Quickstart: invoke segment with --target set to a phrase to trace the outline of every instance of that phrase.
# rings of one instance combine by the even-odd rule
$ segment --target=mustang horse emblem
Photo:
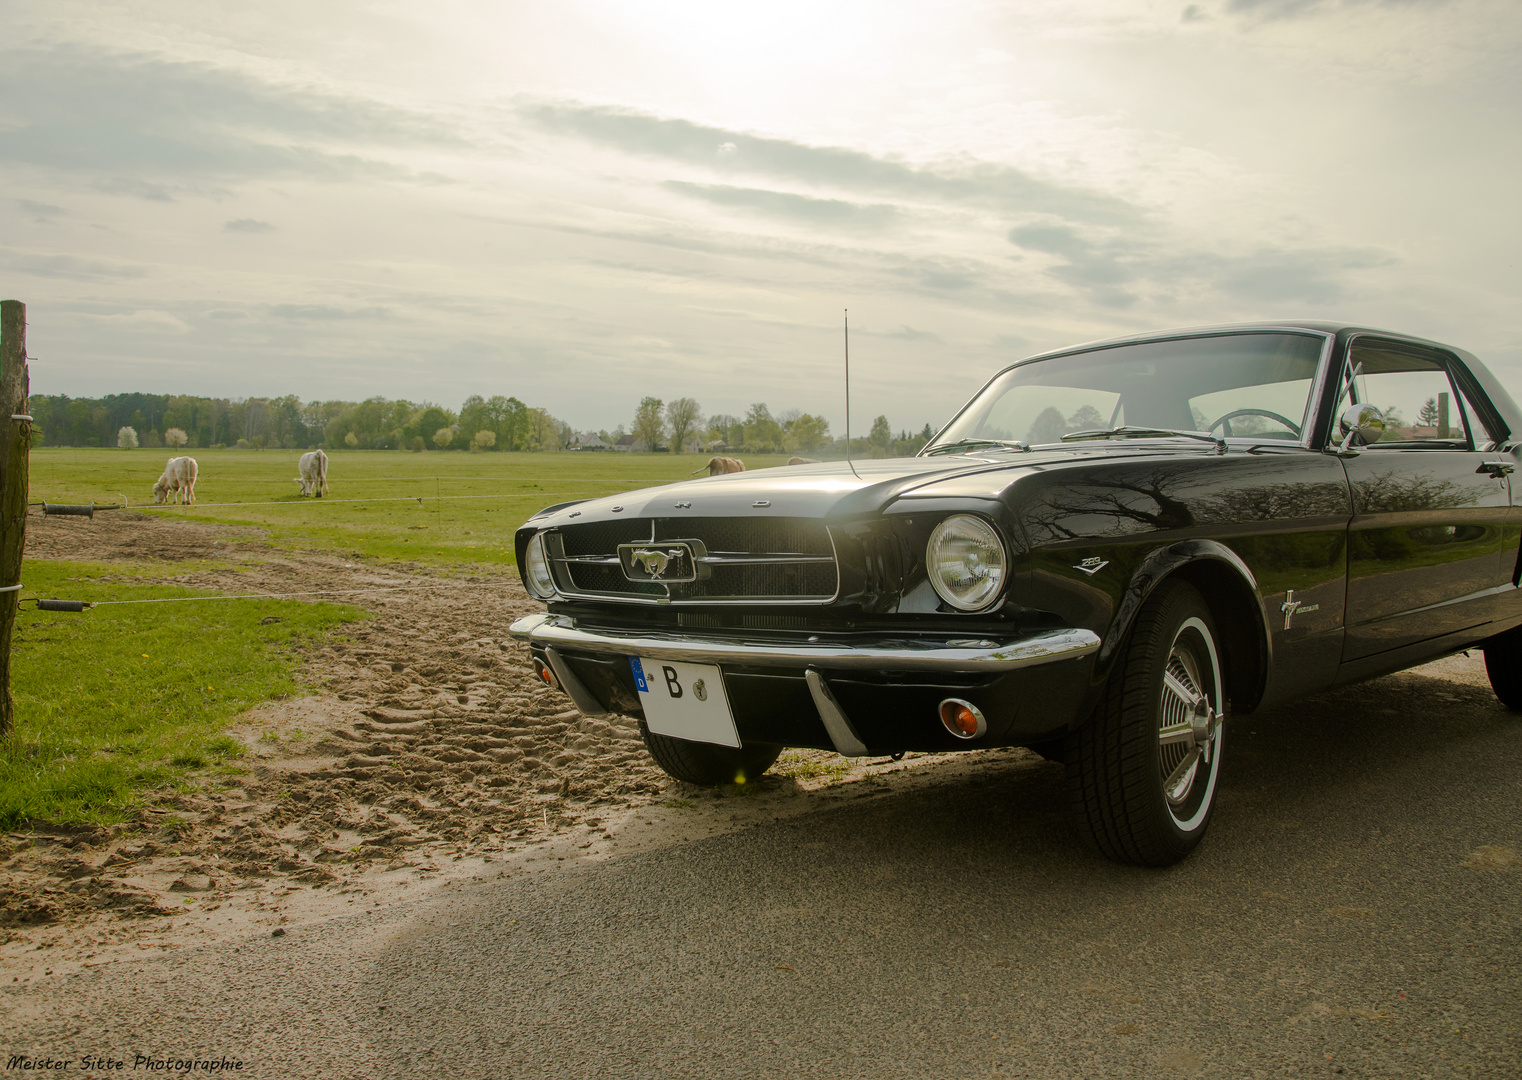
[[[659,579],[663,576],[673,559],[678,559],[685,553],[683,549],[678,548],[664,551],[648,549],[639,549],[632,552],[631,557],[633,561],[639,564],[652,579]]]

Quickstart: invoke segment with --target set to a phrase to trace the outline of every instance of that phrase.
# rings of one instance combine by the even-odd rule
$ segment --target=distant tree
[[[136,430],[130,426],[121,426],[117,434],[117,447],[124,449],[135,449],[139,447],[139,438]]]
[[[1091,405],[1082,405],[1067,419],[1067,432],[1095,429],[1100,429],[1108,427],[1105,417]]]
[[[173,447],[182,447],[187,445],[189,437],[184,429],[177,427],[169,427],[164,434],[164,441],[166,446]]]
[[[1054,407],[1048,407],[1036,416],[1025,436],[1025,441],[1033,445],[1058,442],[1069,429],[1063,415]]]
[[[662,417],[662,400],[648,396],[643,398],[638,406],[631,425],[631,432],[638,441],[642,442],[647,450],[654,450],[661,441],[666,427]]]
[[[935,432],[930,424],[927,422],[920,433],[927,444],[930,439],[934,437]]]
[[[747,447],[763,451],[773,451],[781,448],[783,431],[781,427],[773,417],[766,403],[753,403],[748,411],[744,421],[743,434],[743,443]]]
[[[732,428],[739,426],[743,430],[743,425],[739,418],[729,414],[714,414],[709,418],[705,437],[708,442],[729,442],[729,433]]]
[[[1419,411],[1417,418],[1417,424],[1422,426],[1437,427],[1440,417],[1438,405],[1436,399],[1429,397]]]
[[[454,438],[454,432],[452,428],[446,427],[441,427],[434,432],[432,439],[435,446],[440,449],[445,449],[450,445]]]
[[[568,427],[544,410],[527,407],[525,415],[527,434],[524,449],[536,451],[557,451],[562,449]]]
[[[800,414],[789,426],[784,438],[784,448],[791,452],[801,451],[805,453],[810,453],[818,449],[828,438],[829,422],[822,417],[809,414]]]
[[[874,421],[869,432],[868,439],[869,444],[885,451],[892,440],[891,427],[885,415],[880,415]]]
[[[681,453],[687,440],[692,437],[701,422],[701,410],[698,402],[688,396],[670,401],[664,409],[671,440],[671,448],[674,453]]]
[[[492,448],[496,445],[497,437],[495,431],[488,429],[484,429],[476,432],[472,441],[475,448],[483,450]]]
[[[343,440],[346,445],[351,448],[355,448],[359,445],[359,440],[355,432],[351,430],[344,436]],[[421,444],[417,447],[421,450]],[[421,443],[420,438],[417,442]]]

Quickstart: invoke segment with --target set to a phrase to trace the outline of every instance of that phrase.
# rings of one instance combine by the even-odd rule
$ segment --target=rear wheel
[[[1522,711],[1522,626],[1497,636],[1484,644],[1483,649],[1485,656],[1487,673],[1494,691],[1503,704],[1513,711]]]
[[[1091,720],[1069,735],[1065,752],[1070,805],[1078,824],[1103,854],[1116,860],[1144,866],[1168,866],[1187,856],[1203,837],[1213,809],[1222,748],[1223,660],[1210,611],[1198,592],[1185,582],[1164,583],[1143,606]]]
[[[680,781],[708,787],[752,781],[760,777],[778,758],[783,748],[780,744],[757,743],[735,748],[674,738],[649,731],[645,722],[640,720],[640,731],[650,755],[667,774]]]

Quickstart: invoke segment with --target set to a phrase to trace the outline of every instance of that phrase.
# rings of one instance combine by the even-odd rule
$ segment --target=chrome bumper
[[[995,673],[1086,656],[1100,648],[1100,638],[1090,631],[1076,628],[1041,632],[1009,642],[981,638],[921,639],[878,636],[844,643],[820,640],[718,640],[676,633],[579,629],[568,617],[539,612],[513,622],[509,632],[515,639],[542,647],[666,660],[733,665],[887,671],[935,671],[953,673]]]

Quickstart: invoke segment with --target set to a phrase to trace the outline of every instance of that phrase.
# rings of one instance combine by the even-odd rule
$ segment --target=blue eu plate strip
[[[649,691],[641,663],[640,658],[633,656],[629,656],[629,661],[637,688],[642,693],[648,693]]]

